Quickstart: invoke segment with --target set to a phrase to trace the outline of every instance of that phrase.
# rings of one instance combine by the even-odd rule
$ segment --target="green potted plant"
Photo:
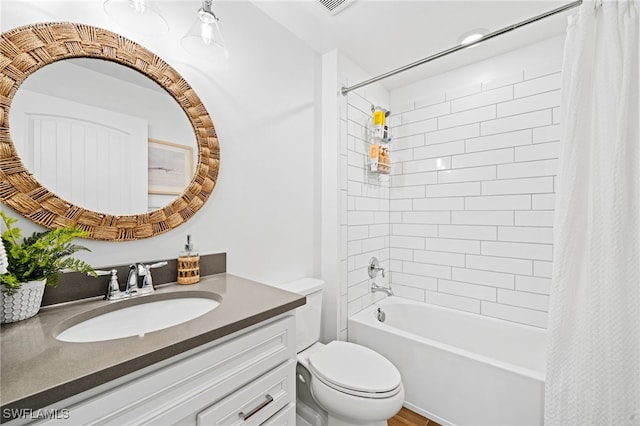
[[[33,316],[39,311],[45,285],[56,286],[59,282],[61,273],[67,271],[83,272],[95,276],[95,272],[91,266],[83,261],[70,256],[76,252],[90,249],[80,245],[73,244],[73,240],[78,237],[86,237],[87,233],[77,228],[58,228],[41,232],[35,232],[30,236],[21,240],[22,234],[20,229],[13,226],[17,219],[9,217],[1,210],[0,215],[7,230],[1,233],[2,245],[0,249],[0,323],[8,323],[22,320]]]

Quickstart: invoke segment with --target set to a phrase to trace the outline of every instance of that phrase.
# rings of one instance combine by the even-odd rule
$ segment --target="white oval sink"
[[[207,313],[219,306],[220,302],[209,298],[195,297],[188,297],[148,302],[119,309],[87,319],[66,329],[56,336],[57,340],[68,342],[94,342],[110,340],[134,336],[142,336],[146,333],[171,327],[189,321]]]

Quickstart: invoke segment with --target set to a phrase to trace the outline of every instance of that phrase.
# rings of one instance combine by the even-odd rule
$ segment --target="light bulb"
[[[181,40],[182,47],[194,56],[212,58],[217,61],[223,61],[228,58],[228,54],[218,23],[218,19],[211,9],[211,1],[206,0],[202,3],[202,7],[198,11],[198,15],[187,34]]]
[[[205,10],[203,6],[198,12],[201,23],[201,37],[206,46],[210,45],[213,39],[213,34],[214,30],[213,26],[217,20],[216,16],[210,10]]]
[[[212,38],[212,30],[211,25],[203,22],[201,25],[201,36],[203,41],[207,46],[211,44]]]

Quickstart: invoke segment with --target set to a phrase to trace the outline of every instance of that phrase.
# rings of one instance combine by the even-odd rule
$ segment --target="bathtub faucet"
[[[390,285],[388,287],[380,286],[375,283],[372,283],[371,287],[371,291],[372,293],[377,292],[383,292],[390,296],[394,295],[393,291]]]

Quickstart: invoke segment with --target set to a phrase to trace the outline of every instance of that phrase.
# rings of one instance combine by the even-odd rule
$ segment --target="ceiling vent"
[[[356,0],[318,0],[321,5],[332,15],[335,15],[341,12]]]

